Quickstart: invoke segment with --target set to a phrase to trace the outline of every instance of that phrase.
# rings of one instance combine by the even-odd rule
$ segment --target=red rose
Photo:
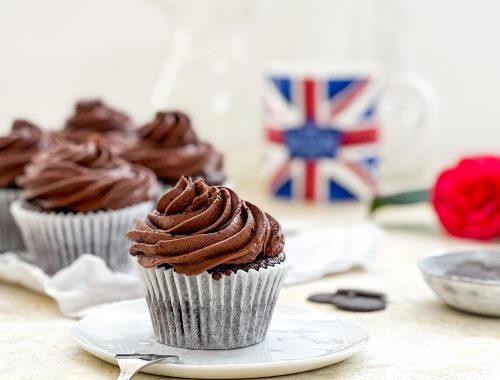
[[[456,167],[447,170],[441,173],[437,180],[432,193],[432,203],[443,226],[452,235],[483,240],[490,240],[500,236],[500,157],[492,156],[471,157],[461,160]]]

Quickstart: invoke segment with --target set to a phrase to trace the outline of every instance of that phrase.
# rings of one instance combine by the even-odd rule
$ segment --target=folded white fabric
[[[138,278],[135,272],[129,273],[113,272],[106,265],[102,258],[92,255],[87,254],[82,256],[69,266],[59,271],[46,282],[45,286],[45,290],[47,294],[56,300],[61,310],[64,314],[80,316],[83,313],[88,313],[90,308],[105,303],[143,297],[143,291]]]
[[[124,273],[112,272],[101,258],[88,254],[80,256],[77,260],[51,277],[47,275],[39,268],[25,261],[13,253],[0,254],[0,280],[19,284],[25,287],[52,297],[57,302],[62,314],[73,317],[83,317],[92,310],[112,302],[143,297],[143,292],[136,273]],[[285,285],[298,283],[318,279],[328,274],[346,271],[354,267],[367,267],[374,261],[382,236],[381,230],[373,224],[363,223],[348,228],[328,227],[305,229],[287,236],[285,250],[287,257],[288,270],[285,280]]]
[[[295,284],[320,278],[326,275],[346,271],[356,267],[367,268],[374,262],[382,237],[382,230],[372,223],[360,223],[347,228],[331,227],[307,228],[294,234],[287,235],[285,249],[288,266],[288,271],[284,281],[285,285]]]
[[[97,307],[101,307],[108,303],[123,300],[143,297],[143,292],[136,273],[124,273],[112,272],[106,265],[102,259],[94,255],[86,254],[81,256],[69,266],[59,271],[51,277],[46,274],[39,268],[34,265],[24,261],[14,253],[5,253],[0,255],[0,280],[16,283],[28,288],[52,297],[57,303],[62,313],[68,316],[81,318]]]
[[[39,268],[30,263],[27,262],[22,259],[15,253],[8,252],[6,253],[0,254],[0,279],[7,282],[18,284],[28,289],[30,289],[40,293],[45,293],[44,286],[49,277]]]

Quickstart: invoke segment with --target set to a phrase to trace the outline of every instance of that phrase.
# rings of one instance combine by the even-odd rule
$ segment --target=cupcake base
[[[193,276],[178,274],[171,268],[146,268],[137,263],[140,278],[146,293],[146,297],[156,338],[159,342],[178,347],[196,349],[228,349],[248,346],[261,342],[265,337],[284,277],[286,267],[284,262],[267,268],[240,270],[223,275],[217,280],[208,272]]]
[[[0,189],[0,252],[13,251],[20,251],[24,250],[24,243],[20,232],[15,222],[10,210],[10,205],[21,197],[22,190],[18,189]]]
[[[118,210],[78,213],[45,212],[39,210],[27,203],[18,200],[11,204],[11,211],[20,229],[28,251],[33,254],[33,262],[50,275],[71,264],[81,255],[85,253],[93,254],[103,259],[110,269],[118,271],[131,271],[132,264],[128,250],[130,244],[126,238],[126,232],[131,229],[136,218],[144,218],[152,208],[152,202],[143,202],[136,205]]]

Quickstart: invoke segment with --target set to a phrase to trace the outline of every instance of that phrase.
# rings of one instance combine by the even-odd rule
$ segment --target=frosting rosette
[[[48,140],[41,130],[33,124],[25,120],[15,120],[12,127],[10,134],[0,138],[0,188],[15,188],[15,180],[23,171],[26,164],[28,164],[32,157],[49,144]]]
[[[35,156],[31,164],[26,166],[25,174],[18,178],[17,183],[23,190],[23,198],[32,204],[38,206],[43,210],[58,211],[88,212],[102,210],[114,210],[124,208],[153,198],[157,187],[157,182],[154,174],[146,168],[128,163],[117,156],[103,140],[96,138],[84,144],[62,144],[39,154]]]
[[[134,127],[132,121],[127,115],[108,106],[100,100],[86,100],[77,102],[74,114],[67,120],[65,128],[66,131],[89,133],[98,133],[105,134],[115,132],[126,134],[132,132]]]
[[[145,125],[138,132],[141,138],[150,142],[160,144],[165,147],[178,147],[193,143],[194,144],[198,143],[198,139],[191,126],[190,118],[182,112],[157,112],[155,118],[152,122]]]
[[[129,161],[146,167],[154,171],[160,180],[168,184],[174,184],[184,175],[192,177],[201,177],[208,183],[214,185],[224,183],[225,177],[222,171],[223,162],[222,155],[214,149],[212,145],[199,141],[192,127],[188,116],[180,112],[158,112],[152,122],[145,125],[138,130],[139,141],[123,153],[122,157]]]
[[[69,118],[64,129],[60,134],[66,139],[78,143],[85,143],[92,139],[94,135],[99,135],[107,141],[115,152],[120,153],[125,150],[136,141],[134,125],[130,118],[125,114],[109,107],[100,100],[88,100],[78,102],[75,107],[74,115]]]
[[[177,273],[188,275],[196,275],[219,266],[239,265],[265,258],[272,258],[279,255],[283,252],[284,241],[280,226],[275,219],[252,204],[243,200],[233,191],[225,187],[209,186],[201,180],[194,180],[183,176],[176,186],[161,197],[155,210],[148,215],[146,221],[137,220],[135,229],[129,232],[127,236],[133,243],[130,249],[131,254],[138,257],[139,264],[146,268],[167,265],[174,268]]]
[[[175,187],[161,197],[156,208],[144,220],[138,219],[134,230],[128,232],[127,236],[132,242],[130,253],[137,258],[136,263],[140,280],[145,293],[155,336],[159,342],[178,347],[196,349],[228,349],[248,346],[262,341],[265,337],[286,271],[283,237],[280,226],[275,219],[252,204],[243,200],[233,191],[225,187],[208,186],[202,179],[193,180],[189,177],[182,177]]]

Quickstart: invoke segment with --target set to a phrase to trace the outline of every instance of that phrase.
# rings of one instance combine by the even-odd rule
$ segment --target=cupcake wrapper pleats
[[[20,232],[15,222],[10,210],[10,205],[15,201],[21,197],[22,190],[16,189],[0,189],[0,252],[13,251],[19,251],[24,249],[24,243]]]
[[[240,270],[230,275],[223,275],[221,279],[215,281],[208,272],[193,276],[178,274],[171,268],[145,268],[138,264],[139,275],[145,291],[156,339],[163,343],[178,347],[197,349],[225,349],[243,347],[258,343],[263,340],[268,329],[278,294],[284,278],[286,266],[282,263],[271,267],[248,271]]]
[[[33,261],[47,273],[52,274],[74,262],[81,255],[87,253],[95,255],[103,259],[112,270],[121,271],[130,271],[133,263],[128,252],[130,244],[126,237],[126,232],[133,228],[135,218],[145,218],[152,208],[152,202],[143,202],[136,205],[118,210],[103,211],[83,213],[68,213],[42,212],[34,210],[20,201],[16,201],[11,206],[12,213],[20,229],[27,248],[33,255]]]

